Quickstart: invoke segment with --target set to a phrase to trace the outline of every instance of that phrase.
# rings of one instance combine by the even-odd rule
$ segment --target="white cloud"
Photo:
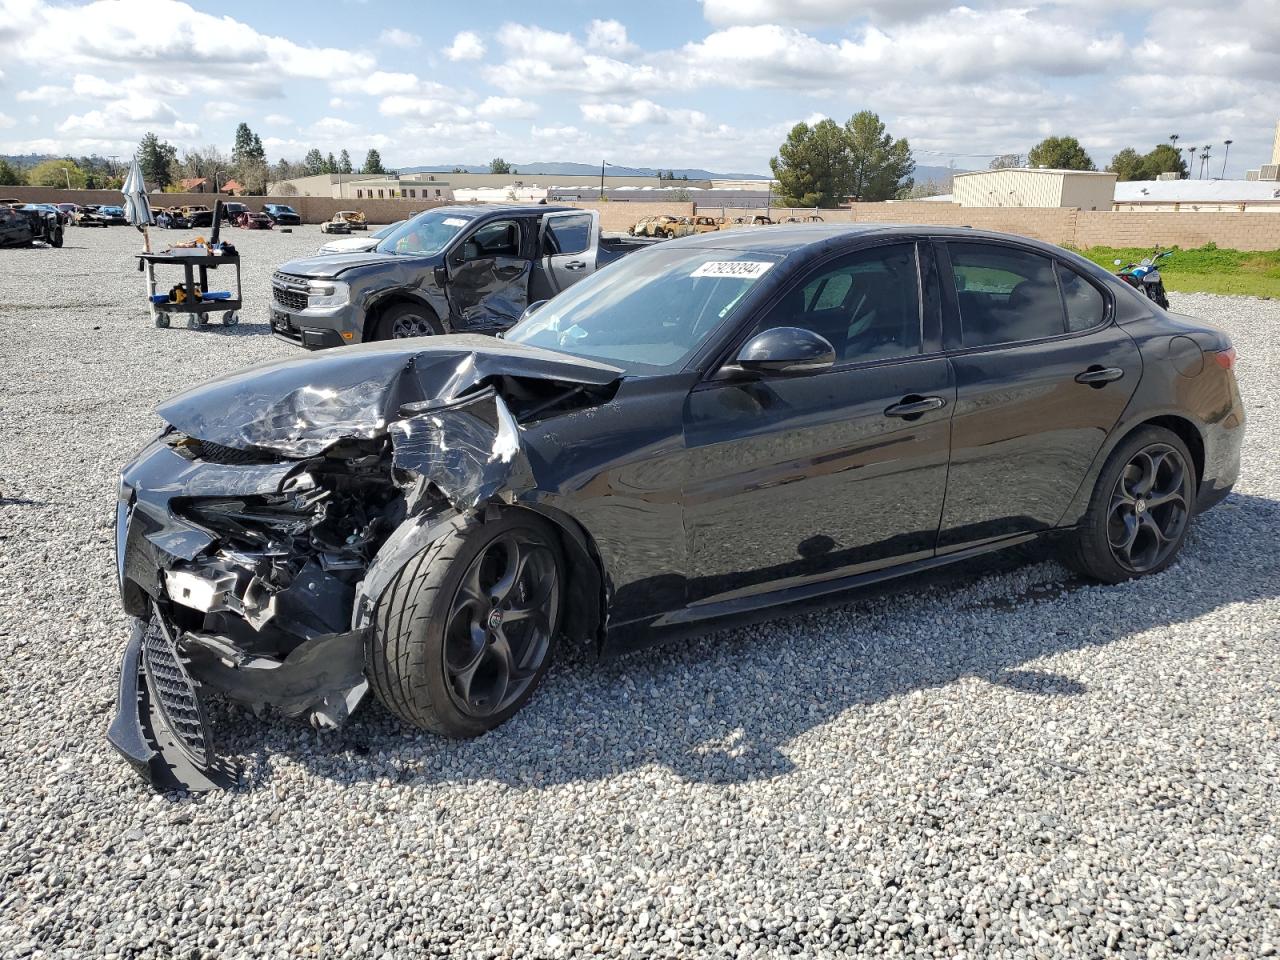
[[[604,20],[596,19],[589,24],[587,32],[587,46],[592,49],[601,51],[613,56],[624,56],[637,52],[638,48],[629,41],[625,25],[615,20]]]
[[[1,112],[0,113],[0,129],[8,128],[16,125],[16,120],[10,116]]]
[[[866,17],[884,17],[897,20],[909,19],[925,14],[940,12],[957,5],[953,0],[702,0],[705,18],[713,24],[724,26],[770,23],[815,26],[837,26]]]
[[[450,46],[444,50],[445,56],[453,62],[475,60],[482,58],[486,51],[485,45],[477,33],[470,31],[462,31],[456,34]]]
[[[537,139],[542,139],[562,141],[573,140],[581,136],[582,131],[571,125],[554,125],[542,127],[535,125],[530,129],[531,136]]]
[[[492,96],[487,98],[474,108],[476,115],[490,119],[530,117],[538,113],[539,108],[535,103],[515,97],[502,97]]]
[[[281,126],[292,125],[293,121],[291,117],[282,114],[272,113],[263,117],[263,122],[272,125]]]
[[[43,85],[33,89],[16,91],[15,100],[19,102],[43,102],[56,103],[68,98],[72,92],[64,87],[53,85]]]
[[[359,129],[358,125],[344,119],[332,117],[324,117],[310,126],[310,132],[320,137],[332,137],[350,135]]]
[[[334,97],[329,99],[329,108],[336,110],[340,110],[345,109],[351,106],[351,102],[340,97]]]
[[[450,100],[428,97],[395,95],[384,98],[379,105],[379,112],[386,116],[401,117],[419,117],[431,119],[439,119],[448,118],[465,119],[470,116],[470,110]]]
[[[664,68],[590,52],[570,34],[551,31],[535,26],[507,23],[499,29],[498,39],[506,54],[505,62],[487,69],[485,75],[492,83],[505,91],[518,94],[534,89],[544,92],[573,92],[604,96],[628,93],[645,93],[679,84],[681,71],[671,69],[669,61]],[[625,42],[625,30],[620,34],[611,27],[596,30],[596,42]],[[592,28],[606,21],[594,21]]]
[[[685,109],[671,109],[645,99],[638,99],[626,104],[619,103],[581,104],[580,109],[585,120],[592,123],[602,123],[614,126],[628,127],[646,124],[676,124],[701,127],[707,125],[707,116],[700,111]]]
[[[397,28],[390,28],[382,32],[379,37],[380,42],[386,45],[407,49],[415,48],[421,45],[422,39],[419,35]]]
[[[505,22],[499,30],[498,41],[511,55],[535,59],[551,65],[571,65],[578,61],[582,54],[582,48],[570,34],[552,31],[539,27]]]
[[[436,82],[422,80],[416,74],[410,73],[376,71],[366,76],[343,79],[333,82],[332,87],[338,92],[380,97],[396,94],[402,95],[423,94],[447,95],[452,92],[446,87]]]

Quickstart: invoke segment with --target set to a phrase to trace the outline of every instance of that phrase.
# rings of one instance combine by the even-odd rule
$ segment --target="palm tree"
[[[1230,139],[1226,139],[1224,142],[1224,157],[1221,178],[1225,180],[1225,175],[1227,162],[1227,158],[1229,154],[1229,147],[1234,141]]]
[[[1211,145],[1207,144],[1204,145],[1202,153],[1200,155],[1201,164],[1200,169],[1200,178],[1203,179],[1205,170],[1205,166],[1210,156]]]
[[[1194,168],[1195,155],[1199,147],[1192,146],[1184,148],[1188,154],[1188,166],[1187,179],[1191,179],[1191,175]]]

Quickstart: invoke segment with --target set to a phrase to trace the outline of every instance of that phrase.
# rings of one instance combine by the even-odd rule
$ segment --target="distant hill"
[[[528,163],[512,162],[512,166],[520,175],[531,176],[582,175],[599,175],[601,167],[597,164],[566,162],[538,162]],[[663,168],[672,170],[676,178],[701,179],[748,179],[766,181],[769,177],[758,174],[734,173],[718,173],[699,168]],[[457,163],[449,164],[397,168],[400,174],[421,173],[450,173],[455,168],[460,168],[469,173],[489,173],[488,163],[480,164]],[[607,176],[643,176],[656,177],[661,172],[656,168],[641,167],[637,168],[610,164],[605,171]]]
[[[513,162],[512,167],[522,176],[545,176],[568,175],[599,176],[600,165],[572,162],[541,162],[525,163]],[[677,178],[686,177],[691,180],[732,179],[767,181],[769,177],[759,174],[714,172],[701,168],[671,168]],[[449,174],[456,166],[468,173],[488,173],[488,164],[461,163],[397,168],[400,174],[431,173]],[[952,174],[966,171],[946,167],[917,165],[913,176],[917,185],[928,181],[945,182]],[[658,176],[660,171],[655,168],[612,165],[606,168],[606,176]]]

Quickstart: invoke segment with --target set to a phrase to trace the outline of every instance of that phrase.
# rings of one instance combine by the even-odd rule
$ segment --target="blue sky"
[[[948,0],[658,0],[643,4],[554,3],[260,2],[186,3],[179,0],[96,0],[90,3],[0,0],[0,152],[129,154],[144,131],[152,130],[181,148],[215,144],[227,150],[236,124],[245,120],[265,141],[270,159],[298,159],[311,146],[335,153],[345,146],[358,161],[373,146],[390,166],[486,161],[497,154],[515,162],[558,160],[762,172],[791,124],[828,115],[842,121],[861,108],[878,111],[894,135],[909,138],[920,164],[982,167],[991,154],[1025,151],[1047,133],[1078,135],[1100,166],[1126,144],[1145,149],[1179,132],[1182,144],[1213,144],[1213,173],[1221,172],[1222,140],[1232,138],[1228,176],[1268,160],[1280,103],[1280,8],[1274,0],[1135,0],[1121,7],[1102,0],[991,0],[962,6]]]

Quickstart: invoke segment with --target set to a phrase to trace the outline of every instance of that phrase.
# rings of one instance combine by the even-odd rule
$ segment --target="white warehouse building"
[[[1073,208],[1083,210],[1112,210],[1117,175],[1111,172],[1081,171],[1040,168],[1009,168],[956,174],[953,178],[952,192],[953,200],[962,207],[1012,207]]]

